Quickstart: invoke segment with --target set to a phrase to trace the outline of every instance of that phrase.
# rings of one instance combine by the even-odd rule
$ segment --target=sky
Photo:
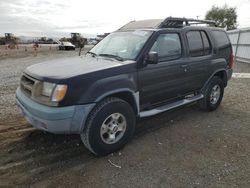
[[[155,0],[151,1],[141,0],[127,0],[123,1],[115,0],[34,0],[0,0],[0,36],[3,36],[7,32],[11,32],[18,36],[29,36],[36,37],[40,36],[55,37],[60,37],[64,36],[69,37],[69,32],[78,32],[87,37],[89,37],[107,32],[111,32],[119,28],[130,21],[134,20],[151,19],[161,19],[170,16],[194,18],[204,18],[206,13],[213,5],[222,6],[226,4],[232,7],[237,7],[238,21],[239,27],[250,27],[250,0],[209,0],[205,1],[199,0],[187,0],[183,1],[169,0]]]

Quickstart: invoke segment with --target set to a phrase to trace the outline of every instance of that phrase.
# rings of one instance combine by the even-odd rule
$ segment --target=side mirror
[[[149,52],[146,58],[146,62],[149,64],[157,64],[158,62],[158,53],[156,52]]]

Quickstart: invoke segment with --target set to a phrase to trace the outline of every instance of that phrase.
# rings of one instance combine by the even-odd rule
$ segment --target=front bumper
[[[28,122],[36,128],[49,132],[59,134],[76,134],[74,133],[80,134],[84,127],[85,122],[88,115],[90,111],[91,111],[95,104],[79,105],[70,106],[64,107],[51,107],[40,104],[34,101],[29,98],[18,88],[16,92],[16,102]]]

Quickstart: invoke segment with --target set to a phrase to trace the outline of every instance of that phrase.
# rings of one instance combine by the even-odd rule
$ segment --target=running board
[[[203,94],[198,94],[200,95],[197,95],[187,99],[183,99],[166,105],[159,107],[156,108],[151,110],[145,111],[140,112],[139,115],[141,117],[146,117],[158,114],[175,108],[181,106],[194,102],[203,98],[204,97]]]

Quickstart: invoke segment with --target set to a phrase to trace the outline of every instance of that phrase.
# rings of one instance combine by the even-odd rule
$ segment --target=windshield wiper
[[[87,54],[91,54],[94,58],[97,54],[96,53],[89,51],[88,50]]]
[[[99,56],[110,57],[111,58],[115,58],[115,59],[120,61],[124,61],[125,60],[121,57],[116,55],[110,54],[99,54]]]

